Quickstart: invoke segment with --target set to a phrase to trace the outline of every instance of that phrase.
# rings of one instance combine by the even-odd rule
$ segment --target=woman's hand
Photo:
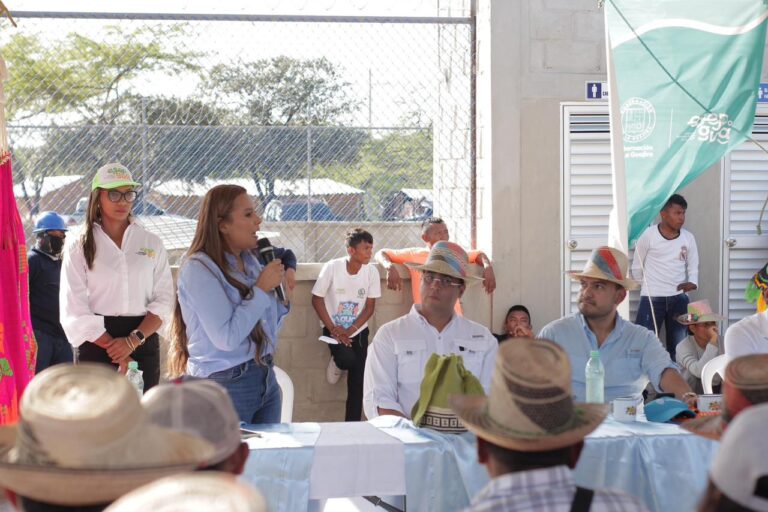
[[[107,347],[107,352],[113,363],[119,364],[134,352],[127,337],[122,337],[120,338],[116,338],[112,344]]]
[[[118,373],[122,374],[123,375],[127,374],[128,367],[128,363],[134,361],[134,360],[130,357],[118,362],[119,367],[118,368]]]
[[[275,259],[264,266],[256,282],[256,287],[260,288],[264,292],[268,293],[281,284],[285,271],[280,259]]]

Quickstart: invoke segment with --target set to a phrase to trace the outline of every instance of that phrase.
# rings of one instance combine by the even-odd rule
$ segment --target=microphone
[[[262,256],[266,263],[272,262],[275,258],[274,249],[271,245],[270,241],[266,238],[260,238],[257,242],[258,253]],[[280,302],[285,302],[285,295],[282,283],[281,282],[274,290]]]

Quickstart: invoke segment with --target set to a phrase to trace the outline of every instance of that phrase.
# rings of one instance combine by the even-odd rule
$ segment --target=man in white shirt
[[[375,335],[366,364],[364,382],[364,412],[369,419],[381,415],[394,415],[410,418],[414,404],[418,399],[425,365],[432,353],[442,355],[454,353],[462,356],[465,367],[479,379],[486,392],[490,389],[491,375],[498,344],[488,329],[455,313],[454,306],[465,290],[467,284],[481,280],[467,274],[468,258],[464,250],[453,242],[441,241],[433,246],[425,264],[412,266],[422,272],[420,290],[423,303],[413,306],[409,313],[382,326]]]
[[[676,358],[675,346],[687,337],[686,327],[675,321],[678,317],[686,313],[689,300],[687,293],[697,289],[699,260],[695,237],[683,227],[687,205],[686,199],[674,193],[660,211],[661,223],[651,226],[641,235],[636,244],[632,268],[632,276],[642,284],[640,302],[635,323],[643,326],[660,336],[660,328],[665,325],[666,335],[666,346],[672,360]]]
[[[748,316],[729,327],[726,331],[724,339],[725,353],[730,360],[740,356],[759,353],[768,353],[768,310]],[[764,301],[768,302],[768,288],[762,286],[761,293]]]

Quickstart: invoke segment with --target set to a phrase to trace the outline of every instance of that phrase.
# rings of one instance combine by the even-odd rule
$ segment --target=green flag
[[[614,173],[624,171],[624,177],[614,181],[625,184],[629,244],[637,239],[658,213],[670,195],[693,180],[751,133],[760,78],[768,12],[764,0],[606,0],[604,5],[608,42],[612,133],[622,138],[613,140]]]

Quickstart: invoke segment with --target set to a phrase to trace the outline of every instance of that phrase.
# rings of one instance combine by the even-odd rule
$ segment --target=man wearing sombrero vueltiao
[[[571,361],[573,390],[577,400],[584,401],[586,397],[585,368],[591,350],[598,350],[605,369],[605,400],[609,402],[618,397],[641,394],[650,380],[657,391],[672,393],[678,398],[694,406],[697,396],[683,378],[654,333],[643,327],[624,320],[617,312],[617,307],[627,296],[627,290],[636,289],[638,284],[626,276],[628,264],[627,256],[615,249],[604,246],[593,251],[583,270],[569,272],[571,278],[580,282],[578,301],[579,312],[550,323],[541,330],[538,337],[554,341],[563,347],[569,355]]]
[[[419,398],[425,365],[433,353],[444,355],[453,353],[461,355],[466,369],[477,378],[488,393],[498,343],[488,329],[455,313],[453,307],[468,285],[478,283],[482,280],[467,274],[468,258],[466,253],[459,245],[446,241],[440,241],[433,246],[425,264],[412,266],[421,272],[420,289],[423,303],[413,306],[409,313],[380,327],[370,347],[364,375],[364,412],[369,419],[381,415],[395,415],[409,418],[414,405]]]

